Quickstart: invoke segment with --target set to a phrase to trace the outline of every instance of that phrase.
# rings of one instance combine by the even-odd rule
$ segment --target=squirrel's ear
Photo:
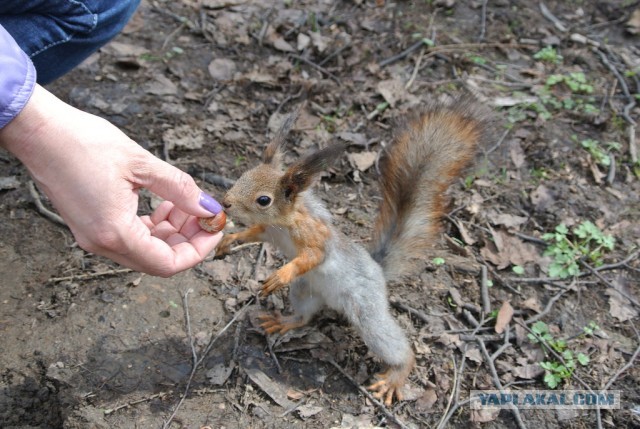
[[[316,175],[325,170],[343,153],[346,148],[345,143],[338,143],[316,152],[306,157],[289,167],[280,180],[280,185],[283,189],[285,198],[289,200],[293,200],[297,194],[309,187]]]
[[[298,105],[295,110],[286,117],[276,134],[265,150],[263,156],[263,162],[266,164],[271,164],[277,167],[281,164],[281,161],[287,136],[299,117],[301,111],[307,103],[303,102]]]

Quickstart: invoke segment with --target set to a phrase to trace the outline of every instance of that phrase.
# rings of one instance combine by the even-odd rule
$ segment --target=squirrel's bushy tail
[[[440,226],[440,221],[446,210],[445,193],[449,186],[461,176],[474,158],[479,141],[485,138],[488,123],[491,116],[488,108],[480,105],[469,97],[460,97],[449,103],[434,103],[411,115],[396,127],[394,139],[385,152],[380,164],[382,201],[376,222],[370,252],[375,260],[383,267],[387,280],[395,279],[409,272],[416,258],[423,257],[426,249],[432,245]]]

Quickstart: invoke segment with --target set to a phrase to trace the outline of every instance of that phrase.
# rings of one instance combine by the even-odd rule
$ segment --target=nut
[[[204,218],[199,218],[199,224],[202,229],[208,232],[213,234],[219,232],[225,227],[226,223],[226,215],[224,211],[222,211],[216,215],[212,217]]]

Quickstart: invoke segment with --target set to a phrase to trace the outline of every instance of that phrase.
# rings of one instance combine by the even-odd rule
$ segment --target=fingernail
[[[219,202],[215,200],[212,196],[209,195],[204,192],[200,192],[199,204],[204,208],[215,215],[223,211],[223,209]]]

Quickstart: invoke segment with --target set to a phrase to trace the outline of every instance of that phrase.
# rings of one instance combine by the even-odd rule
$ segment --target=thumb
[[[171,202],[177,207],[186,213],[199,217],[209,217],[219,213],[223,210],[222,206],[211,196],[201,190],[190,175],[150,154],[153,159],[145,177],[141,178],[141,185],[162,198]]]

